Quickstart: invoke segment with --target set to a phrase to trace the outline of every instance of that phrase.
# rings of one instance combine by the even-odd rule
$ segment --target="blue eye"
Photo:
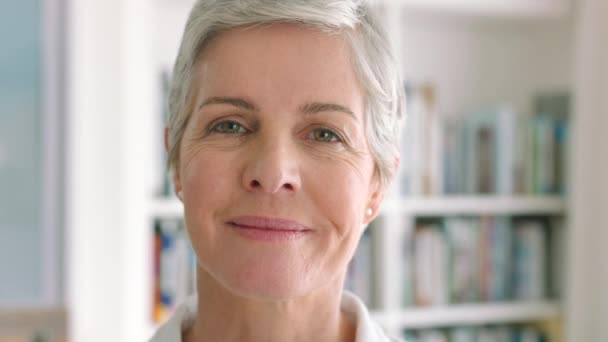
[[[223,121],[211,127],[211,131],[228,134],[241,134],[246,133],[246,129],[239,123],[234,121]]]
[[[315,129],[315,130],[311,132],[312,138],[313,140],[321,142],[326,142],[330,143],[333,142],[340,142],[342,141],[338,135],[331,130],[327,129]]]

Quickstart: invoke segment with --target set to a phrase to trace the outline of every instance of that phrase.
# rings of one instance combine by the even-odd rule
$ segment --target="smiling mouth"
[[[297,222],[289,220],[257,216],[239,216],[229,220],[225,223],[234,228],[243,237],[254,240],[269,241],[291,241],[299,239],[311,233],[312,229]]]

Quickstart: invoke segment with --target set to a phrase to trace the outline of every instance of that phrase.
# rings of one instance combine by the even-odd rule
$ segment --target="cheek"
[[[231,170],[222,166],[229,164],[212,155],[201,149],[194,158],[192,158],[186,163],[182,169],[182,181],[184,190],[188,199],[184,204],[193,208],[205,208],[205,203],[209,201],[217,201],[222,199],[227,193],[222,190],[230,179],[226,173]]]
[[[231,163],[210,153],[205,153],[201,152],[196,158],[192,159],[190,163],[183,168],[183,186],[185,191],[191,190],[189,199],[199,201],[208,201],[220,199],[228,194],[225,189],[229,181],[233,181],[230,176],[231,168],[225,166],[232,164]]]
[[[367,193],[372,167],[363,163],[350,163],[335,159],[323,167],[317,167],[310,173],[314,179],[309,181],[309,188],[305,190],[309,195],[320,215],[325,221],[328,226],[332,227],[330,234],[332,238],[326,239],[325,244],[319,253],[324,255],[325,269],[334,272],[340,269],[345,269],[356,248],[362,229],[365,209],[367,205],[368,194]]]
[[[210,252],[215,246],[214,242],[218,237],[214,227],[216,210],[225,204],[232,202],[230,197],[235,186],[235,169],[226,166],[235,165],[232,161],[226,159],[226,154],[220,154],[201,148],[194,153],[186,153],[187,158],[181,168],[182,185],[186,199],[184,205],[186,225],[194,245],[204,244],[204,246],[193,246],[197,249]]]
[[[316,166],[311,172],[313,179],[309,181],[314,184],[310,186],[309,192],[313,194],[313,200],[319,204],[319,208],[330,218],[335,221],[337,227],[342,230],[348,229],[357,224],[362,222],[364,213],[368,200],[368,192],[372,168],[367,161],[362,161],[354,162],[345,158],[340,158],[324,164],[315,164]]]

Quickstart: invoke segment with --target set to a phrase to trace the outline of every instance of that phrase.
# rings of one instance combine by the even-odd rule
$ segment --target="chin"
[[[224,281],[220,281],[228,290],[237,295],[255,300],[272,301],[286,300],[303,296],[313,291],[314,287],[310,282],[310,279],[305,272],[297,272],[293,270],[281,271],[273,271],[270,267],[262,271],[249,268],[236,272],[231,276],[224,278]]]
[[[301,282],[295,281],[291,281],[288,279],[276,279],[279,278],[275,276],[264,279],[250,279],[240,282],[237,289],[241,295],[249,298],[263,300],[286,300],[303,296],[309,293],[312,289]]]

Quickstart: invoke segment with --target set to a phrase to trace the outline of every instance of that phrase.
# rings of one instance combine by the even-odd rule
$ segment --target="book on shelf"
[[[473,114],[467,116],[464,122],[464,126],[461,132],[463,141],[461,154],[464,168],[461,174],[465,176],[460,182],[464,185],[460,192],[471,193],[481,193],[485,194],[492,193],[509,194],[513,192],[514,177],[511,173],[515,170],[512,144],[514,135],[514,127],[516,118],[513,110],[506,105],[493,110]],[[450,148],[457,148],[459,143]]]
[[[402,275],[401,287],[402,287],[400,296],[402,297],[401,304],[403,307],[407,307],[415,305],[414,290],[414,283],[415,265],[411,262],[403,262],[400,267]],[[401,260],[411,261],[414,260],[414,239],[411,237],[416,226],[407,225],[401,228],[400,244],[401,248]]]
[[[514,334],[513,329],[506,326],[495,326],[493,327],[485,326],[479,328],[477,332],[477,342],[510,342],[513,340],[512,335]]]
[[[552,342],[544,332],[535,327],[524,325],[492,325],[488,326],[468,326],[430,329],[412,330],[405,330],[403,334],[404,339],[408,342]]]
[[[430,330],[425,330],[421,331],[416,335],[410,336],[408,342],[414,340],[412,341],[431,342],[448,342],[448,337],[445,331],[436,329],[432,329]]]
[[[446,235],[446,243],[449,250],[448,255],[449,279],[448,286],[450,294],[449,301],[454,303],[465,302],[474,302],[478,300],[480,296],[479,289],[479,261],[482,261],[479,257],[480,248],[476,248],[480,240],[479,235],[480,229],[474,226],[480,223],[463,218],[454,217],[444,219],[444,227]]]
[[[539,95],[534,100],[534,111],[532,115],[517,112],[508,104],[497,105],[481,110],[454,117],[443,117],[437,110],[437,97],[432,85],[407,83],[405,88],[408,101],[406,118],[401,140],[401,160],[397,184],[390,196],[452,194],[564,194],[566,190],[569,130],[568,113],[569,98],[567,93]]]
[[[412,242],[412,258],[404,257],[405,270],[412,269],[412,273],[403,282],[413,283],[413,287],[405,287],[414,293],[405,293],[403,303],[410,303],[411,297],[415,306],[432,306],[462,303],[495,302],[513,300],[541,300],[560,293],[547,285],[548,275],[561,284],[559,272],[551,273],[547,258],[548,253],[563,253],[563,238],[554,237],[555,242],[549,240],[550,236],[547,232],[547,221],[540,218],[511,218],[500,216],[483,216],[481,217],[449,217],[441,219],[420,219],[416,221],[414,232],[409,238]],[[554,286],[559,289],[559,283]]]
[[[448,271],[448,246],[445,239],[444,231],[439,222],[425,221],[416,223],[414,234],[414,258],[413,262],[414,266],[414,272],[413,287],[414,293],[413,297],[416,305],[420,306],[439,305],[448,303]]]
[[[481,262],[480,273],[480,299],[484,301],[503,301],[508,299],[509,295],[511,264],[512,229],[508,218],[502,217],[485,216],[480,218],[480,258]]]
[[[196,259],[183,224],[183,219],[156,219],[154,227],[155,236],[154,241],[154,250],[153,311],[152,316],[154,322],[160,322],[166,319],[175,308],[179,304],[196,291]]]
[[[546,245],[547,239],[544,224],[537,220],[527,220],[519,222],[514,228],[513,261],[513,273],[512,294],[514,298],[521,300],[537,300],[545,297],[546,281],[545,277],[547,268],[545,263],[547,250]]]
[[[452,342],[477,342],[477,337],[478,331],[469,327],[456,327],[449,330],[447,334],[448,336],[448,340]]]
[[[568,156],[570,155],[568,146],[569,136],[569,129],[568,120],[571,107],[571,98],[567,92],[542,93],[535,97],[534,102],[534,112],[541,116],[546,120],[550,121],[550,133],[554,146],[550,152],[553,157],[552,177],[553,183],[545,184],[544,190],[541,185],[541,190],[559,193],[567,193],[567,189],[565,180],[568,178]]]
[[[401,136],[400,175],[397,181],[398,185],[391,196],[399,196],[417,194],[439,194],[442,190],[442,182],[443,178],[441,174],[443,160],[441,151],[443,138],[441,126],[443,122],[438,111],[436,89],[431,83],[414,84],[410,82],[405,84],[405,89],[407,101],[406,116]]]
[[[565,177],[567,177],[567,168],[568,152],[567,154],[568,125],[565,118],[560,118],[550,113],[540,113],[530,118],[528,137],[528,142],[532,147],[531,151],[528,157],[526,187],[527,192],[543,194],[558,193],[565,193],[567,190],[565,186]]]
[[[553,298],[561,298],[564,290],[565,278],[564,265],[566,265],[567,243],[567,231],[565,228],[567,218],[561,217],[550,217],[548,225],[552,228],[547,230],[548,238],[548,245],[549,251],[547,264],[548,262],[549,265],[547,270],[549,283],[547,289],[549,296]]]

